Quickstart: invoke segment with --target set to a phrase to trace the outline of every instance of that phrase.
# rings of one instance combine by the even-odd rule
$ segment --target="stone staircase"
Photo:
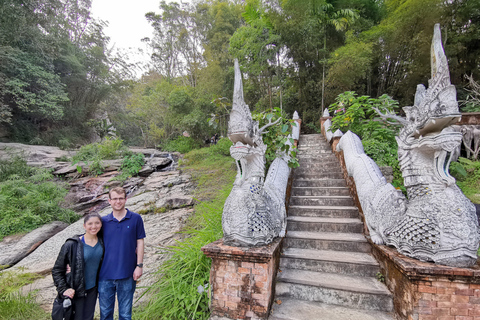
[[[276,294],[270,320],[319,320],[323,319],[334,320],[340,319],[361,320],[393,320],[393,300],[391,294],[384,284],[377,280],[377,274],[380,270],[377,262],[370,253],[371,247],[362,233],[363,226],[356,208],[344,181],[340,166],[329,145],[320,134],[300,136],[298,151],[300,167],[295,169],[292,191],[288,213],[287,231],[276,281]]]

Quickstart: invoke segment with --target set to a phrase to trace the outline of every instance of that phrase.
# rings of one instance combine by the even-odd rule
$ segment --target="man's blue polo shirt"
[[[109,280],[124,279],[132,276],[137,264],[136,248],[137,244],[137,239],[142,239],[146,237],[143,221],[140,215],[127,209],[127,213],[123,219],[119,221],[113,216],[113,212],[103,217],[102,218],[102,226],[104,239],[105,251],[104,257],[99,277],[102,280]]]

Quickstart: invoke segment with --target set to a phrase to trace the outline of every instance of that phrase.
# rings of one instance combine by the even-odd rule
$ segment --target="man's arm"
[[[143,267],[139,267],[138,265],[141,264],[143,264],[144,252],[144,240],[143,238],[141,239],[137,239],[137,249],[136,247],[137,255],[137,266],[134,271],[133,278],[136,281],[142,276],[143,272]]]

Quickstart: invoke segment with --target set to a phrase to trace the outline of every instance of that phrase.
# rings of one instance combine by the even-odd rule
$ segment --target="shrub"
[[[132,154],[124,144],[123,146],[123,140],[116,138],[107,138],[100,143],[95,143],[82,146],[72,159],[74,164],[83,161],[89,165],[89,171],[93,173],[98,175],[102,173],[104,169],[101,162],[103,160],[115,159]],[[78,167],[78,170],[81,171],[81,167]]]
[[[119,180],[122,181],[127,179],[130,177],[137,175],[138,173],[142,168],[145,162],[144,154],[140,153],[136,153],[134,154],[128,155],[123,158],[121,168],[121,174],[116,177],[115,176],[115,180]]]
[[[178,136],[177,138],[168,141],[164,144],[161,147],[162,150],[172,152],[179,152],[183,154],[185,154],[195,149],[196,149],[200,148],[200,144],[192,138],[190,137]]]
[[[100,143],[95,143],[82,146],[73,158],[73,162],[86,161],[92,161],[96,159],[104,160],[115,159],[127,155],[131,153],[126,146],[123,145],[123,140],[116,138],[107,138]]]
[[[218,140],[217,144],[213,145],[210,146],[210,153],[216,153],[220,154],[224,156],[230,156],[230,147],[232,146],[232,142],[228,139],[230,138],[222,138]]]
[[[350,130],[361,138],[365,153],[375,161],[380,166],[392,166],[394,179],[392,184],[406,193],[403,182],[398,160],[398,146],[395,137],[398,133],[400,126],[387,123],[380,119],[374,108],[377,108],[382,111],[386,110],[393,112],[398,106],[398,102],[392,99],[387,95],[383,95],[378,98],[371,98],[367,96],[358,97],[356,93],[352,91],[348,91],[341,94],[337,97],[336,102],[329,107],[331,114],[337,113],[333,116],[330,131],[335,132],[338,128],[343,132]]]

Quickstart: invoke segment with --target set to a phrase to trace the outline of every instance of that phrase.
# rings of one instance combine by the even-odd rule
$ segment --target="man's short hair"
[[[122,187],[116,187],[112,189],[110,189],[108,195],[110,200],[111,198],[111,193],[114,192],[120,195],[123,194],[123,195],[126,199],[126,192],[124,188]]]

